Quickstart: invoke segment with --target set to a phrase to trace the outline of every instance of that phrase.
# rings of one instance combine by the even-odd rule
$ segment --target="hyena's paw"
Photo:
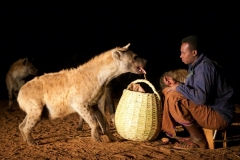
[[[27,144],[30,146],[34,146],[39,144],[35,141],[33,140],[32,140],[31,141],[27,141]]]
[[[117,142],[121,140],[116,137],[112,135],[108,135],[108,138],[110,142]]]
[[[91,138],[93,142],[102,142],[101,137],[100,139],[100,135],[97,131],[95,134],[92,134]]]
[[[91,141],[96,142],[102,142],[101,138],[99,137],[94,136],[90,138],[93,140]]]
[[[23,134],[23,141],[26,142],[27,142],[27,140],[25,136]]]
[[[32,136],[27,136],[26,141],[27,139],[27,144],[31,146],[38,145],[38,143],[34,140]]]

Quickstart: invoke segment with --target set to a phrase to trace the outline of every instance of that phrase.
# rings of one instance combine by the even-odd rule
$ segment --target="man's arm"
[[[204,67],[198,67],[200,68],[198,72],[199,73],[196,73],[187,78],[186,83],[178,86],[177,85],[176,90],[182,94],[188,99],[192,101],[197,104],[207,104],[209,98],[213,90],[216,90],[212,87],[214,87],[214,81],[216,77],[215,76],[214,68],[207,68],[207,66],[202,66]]]

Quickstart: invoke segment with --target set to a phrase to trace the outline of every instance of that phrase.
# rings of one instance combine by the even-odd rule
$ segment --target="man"
[[[188,65],[188,75],[184,83],[179,83],[169,76],[164,76],[164,83],[169,87],[163,88],[164,100],[164,105],[162,130],[166,132],[171,137],[176,137],[176,133],[174,127],[177,123],[182,124],[190,134],[190,137],[184,139],[178,138],[179,142],[175,144],[174,148],[179,149],[206,148],[207,144],[203,135],[199,127],[198,126],[205,128],[217,130],[223,130],[230,124],[235,112],[234,104],[232,99],[233,95],[233,88],[229,86],[220,72],[221,70],[219,66],[211,60],[203,53],[201,51],[197,36],[193,35],[182,39],[181,44],[181,53],[180,57],[184,63]]]

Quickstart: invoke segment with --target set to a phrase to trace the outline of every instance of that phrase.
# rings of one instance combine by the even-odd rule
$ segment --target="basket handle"
[[[153,85],[147,80],[145,79],[138,79],[130,83],[127,87],[128,90],[129,88],[130,87],[132,83],[138,83],[143,82],[149,85],[153,91],[157,96],[159,99],[159,101],[160,99],[161,101],[160,96]]]

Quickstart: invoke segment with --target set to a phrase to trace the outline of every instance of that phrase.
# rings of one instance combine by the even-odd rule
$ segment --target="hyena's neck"
[[[11,76],[11,78],[17,80],[15,81],[20,81],[25,79],[27,76],[27,74],[20,73],[16,71],[14,71]]]
[[[87,70],[91,71],[84,76],[89,76],[89,79],[96,78],[96,79],[99,83],[99,85],[104,85],[108,84],[111,80],[120,75],[124,73],[124,72],[120,70],[119,65],[117,61],[113,59],[112,54],[112,50],[111,50],[96,56],[93,58],[88,62],[79,67],[80,70]]]

